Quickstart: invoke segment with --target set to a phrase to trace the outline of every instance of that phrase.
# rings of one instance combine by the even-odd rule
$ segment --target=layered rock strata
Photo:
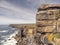
[[[60,45],[60,43],[58,44],[58,43],[56,43],[56,37],[59,37],[60,34],[60,4],[45,4],[40,6],[38,10],[37,15],[36,15],[36,35],[39,35],[40,34],[40,40],[42,42],[42,45]],[[60,38],[57,38],[57,40],[60,40]],[[38,45],[40,45],[40,43]],[[59,42],[57,41],[57,42]],[[57,36],[58,35],[58,36]],[[38,39],[39,40],[39,39]],[[39,42],[39,41],[38,41]]]

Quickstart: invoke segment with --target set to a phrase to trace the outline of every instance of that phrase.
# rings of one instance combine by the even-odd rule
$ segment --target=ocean
[[[17,28],[13,28],[8,25],[0,25],[0,45],[16,45],[17,41],[13,38],[11,37],[14,36],[16,35],[18,31],[17,32],[18,29]]]

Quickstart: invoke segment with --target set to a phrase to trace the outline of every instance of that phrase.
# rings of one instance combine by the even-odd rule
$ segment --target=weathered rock
[[[59,27],[60,23],[59,25],[60,19],[59,21],[60,17],[60,5],[58,4],[43,4],[45,5],[41,5],[38,10],[36,17],[36,23],[38,31],[37,29],[38,32],[39,29],[43,32],[60,32]],[[44,30],[43,28],[44,26]],[[38,28],[38,27],[39,27],[40,28]]]

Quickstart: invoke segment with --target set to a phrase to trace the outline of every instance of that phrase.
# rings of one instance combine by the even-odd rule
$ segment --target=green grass
[[[55,39],[56,38],[60,38],[60,34],[54,34]]]

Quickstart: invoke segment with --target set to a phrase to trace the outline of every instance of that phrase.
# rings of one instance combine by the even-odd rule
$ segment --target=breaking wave
[[[16,45],[17,41],[14,39],[15,35],[19,32],[17,31],[18,29],[17,28],[13,28],[8,26],[9,25],[0,25],[0,45]]]
[[[16,45],[17,41],[12,37],[15,36],[17,33],[17,31],[14,31],[16,32],[11,35],[10,36],[10,37],[5,40],[7,41],[2,44],[4,45]]]

